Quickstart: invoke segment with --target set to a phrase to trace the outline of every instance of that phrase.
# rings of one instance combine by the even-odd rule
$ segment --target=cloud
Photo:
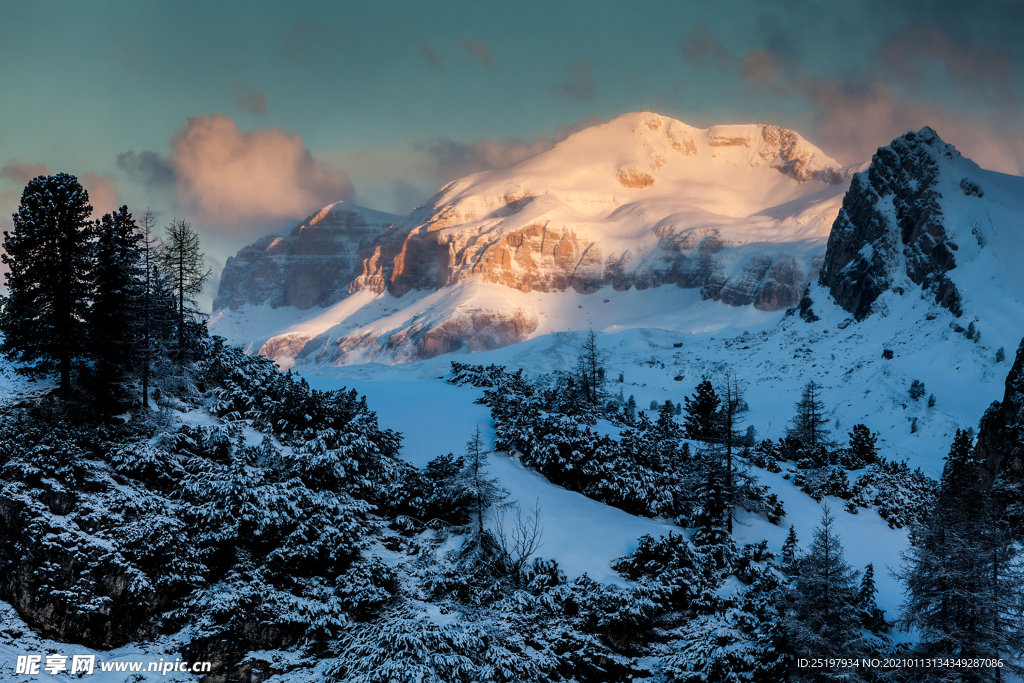
[[[117,167],[123,171],[133,180],[140,183],[149,189],[154,189],[164,191],[173,191],[176,184],[175,171],[169,160],[157,152],[146,150],[138,153],[131,151],[119,154],[116,160]]]
[[[911,23],[887,34],[859,70],[828,78],[815,73],[810,63],[800,61],[791,50],[752,49],[735,60],[718,41],[698,27],[680,46],[684,58],[697,67],[733,68],[746,88],[763,87],[784,103],[799,99],[811,105],[812,128],[806,134],[817,139],[822,148],[843,163],[867,161],[877,148],[908,131],[931,125],[944,139],[983,167],[1014,174],[1024,173],[1024,139],[1018,124],[1020,105],[1019,78],[1014,61],[1004,50],[948,32],[933,24]],[[956,101],[963,107],[955,111],[945,102]],[[961,97],[949,97],[950,87]]]
[[[115,182],[112,178],[93,172],[87,172],[81,176],[80,181],[89,194],[90,202],[93,207],[93,218],[117,210],[122,204]]]
[[[784,81],[783,58],[778,54],[767,50],[755,49],[748,52],[741,61],[739,68],[739,72],[742,78],[753,81],[758,81],[773,91],[779,94],[784,94],[788,91]]]
[[[828,151],[842,161],[849,162],[867,160],[879,146],[883,146],[896,137],[910,130],[917,130],[926,125],[935,129],[944,140],[953,144],[966,156],[985,168],[1018,175],[1024,173],[1024,138],[1013,128],[971,113],[953,112],[939,102],[926,100],[907,100],[893,87],[880,79],[863,82],[853,82],[840,79],[811,79],[801,85],[801,94],[813,104],[817,133],[827,145]]]
[[[440,68],[441,64],[439,57],[430,47],[423,43],[416,43],[421,53],[430,65],[432,67],[436,69]]]
[[[592,61],[588,58],[584,58],[578,62],[569,65],[572,76],[567,80],[555,86],[555,92],[579,100],[591,100],[595,91],[592,82]]]
[[[251,114],[259,116],[266,116],[266,98],[264,94],[253,87],[242,83],[235,83],[232,87],[236,103],[241,109]]]
[[[392,181],[392,192],[393,194],[392,203],[395,208],[395,212],[403,215],[409,212],[429,197],[429,193],[423,191],[406,181],[399,179]]]
[[[885,69],[906,85],[916,90],[927,78],[927,71],[930,65],[937,64],[943,68],[947,76],[962,93],[983,95],[1004,106],[1019,99],[1017,68],[1012,57],[1004,50],[989,44],[984,44],[947,33],[935,24],[911,24],[886,36],[880,51],[880,58]]]
[[[692,30],[678,46],[683,56],[692,66],[699,68],[712,67],[724,70],[730,69],[735,67],[737,60],[727,49],[722,42],[711,36],[706,27],[701,24],[695,24]]]
[[[464,51],[465,55],[472,59],[478,60],[486,66],[491,67],[493,63],[490,48],[484,43],[477,41],[469,41],[466,37],[461,37],[456,40],[456,46]]]
[[[351,199],[355,188],[344,172],[316,160],[298,135],[276,127],[246,132],[239,130],[231,117],[214,114],[189,118],[184,127],[172,138],[170,155],[164,156],[154,151],[128,152],[118,156],[118,167],[148,188],[166,192],[174,209],[187,213],[213,233],[261,231],[268,222],[288,218],[300,218],[332,202]]]
[[[422,145],[421,149],[434,163],[434,173],[446,180],[457,178],[487,170],[507,167],[554,147],[554,142],[545,138],[539,138],[531,142],[513,140],[503,143],[486,138],[470,143],[458,142],[445,135]]]
[[[548,150],[562,140],[583,129],[601,122],[591,116],[573,124],[557,127],[553,138],[539,137],[531,141],[513,139],[503,143],[487,138],[468,143],[456,141],[445,135],[418,146],[419,151],[427,156],[431,162],[433,174],[445,181],[484,171],[505,168]]]
[[[41,163],[29,163],[21,161],[17,159],[11,159],[0,168],[0,179],[11,180],[23,186],[30,180],[41,175],[48,175],[48,171],[46,165]]]

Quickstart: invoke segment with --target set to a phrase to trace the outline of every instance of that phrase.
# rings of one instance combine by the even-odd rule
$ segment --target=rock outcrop
[[[950,163],[961,155],[928,127],[916,132],[910,132],[894,140],[889,146],[878,149],[867,170],[854,176],[830,234],[819,279],[841,307],[861,320],[871,312],[873,304],[884,291],[905,280],[919,285],[932,294],[938,303],[958,316],[962,314],[961,295],[946,274],[956,266],[955,254],[959,247],[946,227],[942,205],[943,197],[937,186],[943,173],[951,173]]]
[[[975,460],[980,466],[983,473],[985,488],[989,488],[997,478],[1002,478],[1008,483],[1024,483],[1024,340],[1018,349],[1014,363],[1006,378],[1003,400],[994,402],[986,412],[981,421],[978,439],[975,448]]]
[[[351,282],[358,273],[374,242],[399,217],[363,208],[344,201],[326,207],[285,233],[265,237],[228,258],[222,273],[214,310],[225,308],[235,309],[244,304],[255,305],[266,304],[272,307],[291,306],[301,309],[335,304],[346,296]]]

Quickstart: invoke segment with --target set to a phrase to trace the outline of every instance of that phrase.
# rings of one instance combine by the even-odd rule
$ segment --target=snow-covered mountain
[[[346,202],[339,202],[324,208],[290,230],[265,237],[228,258],[222,273],[214,309],[228,308],[235,309],[243,305],[291,306],[300,309],[332,305],[347,296],[350,282],[360,271],[362,257],[380,233],[397,220],[397,216],[359,207]]]
[[[680,331],[702,331],[764,318],[762,314],[794,306],[818,271],[828,234],[852,174],[794,132],[768,125],[718,126],[703,130],[651,113],[633,113],[577,133],[550,150],[506,169],[473,175],[446,185],[428,203],[399,219],[345,204],[332,205],[285,236],[266,238],[245,249],[224,268],[212,330],[283,362],[341,363],[414,360],[464,348],[479,350],[499,347],[551,331],[618,326],[657,326],[650,317],[684,309]],[[340,238],[344,255],[326,264],[307,259],[300,244],[329,245]],[[354,273],[346,288],[342,283],[347,273]],[[349,269],[358,250],[359,266]]]
[[[984,170],[942,140],[934,130],[927,128],[905,134],[877,151],[868,169],[855,175],[830,236],[820,279],[838,304],[860,320],[874,310],[879,296],[887,290],[924,293],[956,316],[978,314],[964,299],[972,299],[974,308],[996,302],[1001,306],[1024,302],[1024,279],[1019,268],[1024,254],[1024,178]]]

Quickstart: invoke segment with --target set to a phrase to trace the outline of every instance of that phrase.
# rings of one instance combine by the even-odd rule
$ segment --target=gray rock
[[[940,204],[941,196],[935,188],[942,168],[940,160],[957,158],[959,154],[952,146],[944,143],[932,129],[926,127],[919,131],[907,133],[876,152],[868,169],[855,175],[830,235],[819,279],[840,306],[859,320],[868,315],[880,294],[893,286],[902,267],[909,279],[932,293],[937,302],[959,316],[962,312],[959,292],[945,274],[956,266],[954,254],[959,247],[948,237]]]
[[[363,208],[346,202],[340,202],[324,208],[284,234],[265,237],[239,251],[236,256],[228,258],[222,274],[218,293],[213,305],[214,311],[227,307],[233,310],[243,305],[293,306],[300,309],[333,305],[348,295],[350,282],[361,272],[364,259],[370,255],[375,240],[397,221],[396,216]]]

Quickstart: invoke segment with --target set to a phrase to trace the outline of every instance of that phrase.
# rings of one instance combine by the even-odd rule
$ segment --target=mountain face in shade
[[[959,317],[965,313],[964,288],[976,285],[975,277],[959,267],[973,261],[1004,260],[1013,253],[1019,255],[1020,210],[1024,195],[1020,178],[983,170],[928,128],[905,134],[876,152],[867,170],[855,175],[832,230],[821,269],[820,280],[840,306],[860,320],[871,313],[878,297],[888,289],[919,291]],[[997,271],[987,274],[1012,277],[1018,266],[993,264]]]
[[[385,230],[397,220],[397,216],[370,210],[345,202],[339,202],[324,208],[287,232],[264,237],[228,259],[222,273],[218,294],[214,302],[214,310],[225,308],[236,309],[243,305],[293,306],[299,309],[332,305],[347,296],[352,279],[360,272],[362,256]]]

